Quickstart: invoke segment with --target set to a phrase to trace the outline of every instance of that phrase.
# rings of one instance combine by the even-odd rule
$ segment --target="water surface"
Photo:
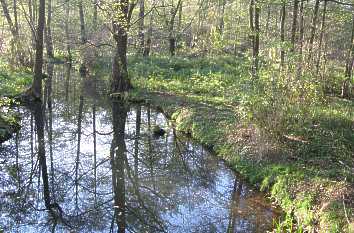
[[[222,162],[202,146],[185,137],[178,135],[169,125],[164,115],[147,106],[129,105],[123,102],[106,98],[106,82],[95,76],[80,76],[73,70],[65,66],[58,66],[53,69],[48,67],[49,78],[46,82],[45,90],[45,107],[33,104],[29,107],[17,108],[22,118],[22,129],[9,141],[0,146],[0,227],[6,232],[246,232],[265,232],[271,229],[273,222],[277,215],[261,194],[256,192]],[[152,129],[157,125],[166,130],[166,134],[160,137],[153,136]]]

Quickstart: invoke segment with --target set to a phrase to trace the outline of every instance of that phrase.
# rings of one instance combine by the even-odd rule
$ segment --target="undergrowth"
[[[269,192],[271,196],[285,211],[287,217],[276,226],[283,231],[303,232],[316,230],[323,232],[349,232],[349,222],[353,220],[353,173],[354,163],[353,159],[354,143],[354,105],[353,101],[327,96],[322,83],[305,74],[298,78],[291,76],[291,70],[288,75],[280,74],[276,67],[265,67],[260,71],[257,79],[251,79],[249,72],[249,62],[241,58],[230,57],[200,58],[196,59],[159,57],[143,58],[131,57],[129,71],[136,89],[131,94],[131,98],[144,98],[153,104],[161,106],[173,119],[178,130],[189,133],[202,143],[211,147],[237,171],[262,190]]]

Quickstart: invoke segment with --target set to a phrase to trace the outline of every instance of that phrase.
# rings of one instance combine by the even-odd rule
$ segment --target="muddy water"
[[[17,110],[22,117],[22,129],[9,141],[0,146],[0,229],[6,232],[182,232],[265,232],[271,229],[277,215],[262,195],[254,190],[206,149],[187,138],[179,135],[170,127],[164,115],[147,106],[133,106],[106,98],[106,82],[95,76],[80,77],[76,72],[64,66],[56,66],[51,79],[46,80],[44,106],[32,104],[28,107],[19,107]],[[156,125],[161,127],[167,132],[162,136],[154,135],[153,130]]]

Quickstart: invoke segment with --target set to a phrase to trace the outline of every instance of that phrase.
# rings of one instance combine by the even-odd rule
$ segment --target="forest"
[[[42,0],[0,0],[0,233],[13,232],[241,232],[351,233],[354,229],[354,0]]]

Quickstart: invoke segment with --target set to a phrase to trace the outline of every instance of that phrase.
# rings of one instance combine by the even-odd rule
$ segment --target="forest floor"
[[[234,58],[226,57],[195,59],[153,57],[147,59],[131,58],[130,73],[133,78],[134,91],[130,94],[130,98],[136,101],[143,100],[162,109],[174,121],[176,129],[189,134],[196,140],[210,147],[233,168],[261,190],[266,191],[277,204],[281,206],[286,214],[283,221],[277,225],[279,233],[291,228],[299,232],[316,230],[320,232],[354,232],[354,102],[336,97],[326,97],[324,101],[311,106],[312,113],[307,120],[312,124],[300,125],[296,131],[286,130],[282,137],[274,138],[263,131],[260,126],[244,120],[243,97],[245,90],[243,79],[249,79],[248,65]]]

